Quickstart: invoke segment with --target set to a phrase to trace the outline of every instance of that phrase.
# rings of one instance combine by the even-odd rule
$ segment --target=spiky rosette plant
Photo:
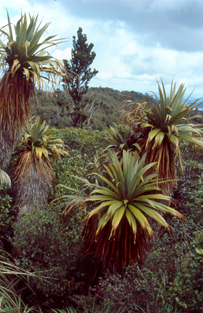
[[[7,42],[0,41],[0,65],[3,69],[4,73],[0,83],[0,159],[0,167],[4,166],[8,160],[12,151],[24,128],[30,114],[30,97],[34,95],[35,87],[40,89],[44,86],[53,85],[62,74],[62,64],[56,59],[47,53],[46,49],[62,42],[62,39],[54,39],[55,36],[49,36],[45,39],[41,39],[50,23],[40,27],[41,23],[38,24],[38,16],[35,17],[30,15],[28,19],[26,14],[22,15],[14,27],[12,26],[8,13],[8,25],[0,29],[1,37],[5,37]]]
[[[22,138],[21,142],[18,146],[18,150],[19,156],[15,167],[14,178],[14,188],[16,196],[15,199],[16,203],[20,208],[22,212],[30,211],[34,206],[35,204],[42,209],[48,198],[54,174],[51,164],[51,158],[58,158],[63,155],[69,155],[65,150],[65,147],[61,138],[55,136],[57,130],[48,126],[45,121],[42,124],[40,118],[36,118],[35,124],[30,125]]]
[[[85,243],[84,254],[87,266],[84,271],[89,272],[92,281],[108,268],[111,271],[121,271],[125,267],[136,262],[142,263],[143,262],[152,242],[154,221],[168,229],[169,227],[162,214],[167,213],[183,218],[180,213],[168,206],[168,202],[172,199],[170,197],[162,194],[162,190],[157,184],[157,175],[148,173],[155,163],[145,165],[146,155],[139,160],[138,155],[124,150],[121,160],[115,152],[109,151],[109,161],[105,163],[96,160],[95,165],[96,171],[93,175],[95,178],[95,184],[85,179],[83,187],[81,187],[79,192],[74,195],[64,196],[57,200],[63,200],[62,205],[68,210],[80,207],[84,209],[87,205],[90,212],[85,220],[85,224],[83,232]],[[88,266],[91,262],[91,267]]]
[[[182,175],[183,169],[181,158],[180,143],[182,141],[187,141],[199,147],[203,148],[202,131],[202,126],[193,124],[190,115],[195,108],[202,103],[199,99],[192,103],[188,104],[189,97],[184,101],[184,97],[186,89],[182,83],[176,91],[176,84],[171,83],[171,87],[169,96],[167,96],[163,81],[161,81],[161,86],[158,82],[158,88],[159,92],[158,97],[155,93],[156,104],[144,102],[142,106],[139,105],[139,110],[134,111],[128,115],[128,121],[134,128],[134,132],[139,134],[139,138],[137,142],[140,145],[142,153],[147,153],[146,164],[153,162],[158,162],[155,169],[159,179],[165,179],[169,181],[163,185],[163,187],[165,192],[170,194],[174,185],[177,171]]]
[[[145,166],[145,155],[140,161],[137,156],[127,151],[123,151],[123,157],[120,162],[115,153],[110,152],[110,164],[104,167],[108,177],[95,173],[99,178],[105,182],[105,186],[95,184],[95,187],[87,201],[93,201],[96,206],[87,216],[84,232],[85,238],[85,255],[92,257],[96,260],[96,271],[99,263],[105,269],[112,271],[120,271],[125,267],[136,262],[143,262],[153,235],[153,230],[150,224],[149,217],[169,230],[169,226],[162,215],[159,212],[172,214],[180,218],[184,217],[166,204],[170,201],[170,197],[163,195],[161,188],[157,186],[156,179],[156,174],[152,174],[148,175],[148,170],[156,164],[152,163]]]
[[[107,129],[108,135],[107,141],[108,140],[110,144],[107,148],[107,150],[110,149],[114,150],[117,154],[118,157],[121,158],[123,153],[123,150],[127,151],[136,152],[134,151],[140,152],[140,147],[138,143],[137,144],[139,137],[139,133],[135,133],[133,130],[133,127],[127,124],[127,122],[126,124],[121,123],[117,125],[115,123],[113,127],[111,125],[110,129]]]

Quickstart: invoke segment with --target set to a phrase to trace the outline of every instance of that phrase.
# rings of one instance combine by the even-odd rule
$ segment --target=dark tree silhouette
[[[87,35],[82,33],[83,29],[79,27],[77,34],[77,38],[73,35],[73,43],[72,56],[71,61],[63,60],[65,68],[67,72],[71,71],[73,75],[73,79],[71,80],[64,78],[64,88],[67,89],[73,101],[73,108],[70,113],[70,106],[67,106],[67,113],[71,120],[74,127],[82,127],[83,123],[88,119],[98,105],[94,100],[88,97],[88,83],[98,72],[95,68],[93,71],[90,67],[96,57],[96,53],[92,50],[94,46],[93,43],[87,44]]]

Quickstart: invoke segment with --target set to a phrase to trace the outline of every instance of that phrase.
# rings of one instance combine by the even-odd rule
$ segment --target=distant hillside
[[[153,98],[146,94],[145,95],[141,93],[133,91],[121,91],[115,90],[111,88],[103,88],[101,87],[97,88],[90,88],[90,92],[92,96],[103,102],[101,104],[95,112],[93,117],[92,124],[92,128],[102,130],[116,122],[123,117],[121,112],[123,109],[125,100],[131,100],[135,102],[141,103],[145,101],[154,101]],[[125,110],[130,109],[130,107],[125,106]]]
[[[89,88],[88,97],[95,100],[95,102],[99,104],[97,109],[93,114],[90,124],[90,127],[94,129],[102,130],[116,122],[121,118],[121,111],[124,105],[123,100],[132,100],[136,102],[142,103],[144,101],[154,101],[152,97],[147,94],[143,94],[139,92],[131,91],[121,91],[123,92],[106,87],[107,88],[99,87],[92,87],[94,88]],[[61,99],[60,104],[61,105],[57,105],[58,97],[57,93],[51,93],[41,92],[38,96],[38,103],[37,107],[33,106],[33,114],[41,116],[42,120],[46,120],[48,124],[58,127],[62,127],[71,126],[71,123],[66,112],[67,112],[67,107],[71,108],[72,104],[72,100],[69,94],[59,91]]]

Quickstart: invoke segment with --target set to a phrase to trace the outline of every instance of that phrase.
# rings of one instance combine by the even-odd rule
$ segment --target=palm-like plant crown
[[[41,207],[46,203],[51,186],[54,174],[51,164],[51,158],[58,158],[61,156],[69,154],[65,151],[65,147],[61,138],[55,136],[57,130],[48,126],[45,121],[42,124],[40,118],[36,118],[35,124],[30,125],[22,138],[22,140],[18,146],[19,155],[14,174],[14,186],[16,193],[16,202],[20,207],[24,207],[27,205],[32,206],[35,200],[38,206]]]
[[[169,97],[167,97],[163,81],[161,86],[158,82],[159,97],[154,93],[157,103],[155,104],[145,102],[140,110],[137,110],[135,115],[133,112],[128,120],[132,126],[133,124],[135,133],[140,133],[138,141],[139,144],[143,153],[147,152],[146,163],[157,162],[157,166],[156,169],[160,179],[164,178],[167,179],[172,180],[176,177],[175,168],[175,159],[177,159],[180,173],[182,173],[182,169],[181,154],[179,146],[180,140],[185,140],[203,148],[203,142],[201,137],[202,133],[202,128],[193,124],[191,121],[190,114],[192,110],[202,103],[199,99],[190,104],[187,103],[188,99],[184,100],[183,99],[186,90],[183,84],[179,86],[178,90],[176,92],[176,84],[171,83],[171,88]],[[175,181],[170,182],[165,184],[165,191],[170,193]]]
[[[154,147],[160,146],[165,136],[169,137],[173,145],[176,146],[176,141],[175,137],[183,138],[193,143],[203,147],[203,143],[201,139],[202,129],[197,129],[194,124],[190,123],[191,124],[185,123],[189,120],[191,121],[190,115],[191,111],[202,103],[202,101],[197,100],[193,103],[189,104],[187,103],[189,96],[185,101],[183,99],[186,89],[182,83],[179,87],[176,93],[176,84],[171,84],[170,96],[167,97],[164,85],[162,80],[162,89],[159,83],[158,85],[159,93],[159,100],[156,94],[154,94],[157,100],[157,104],[148,104],[146,108],[146,114],[148,119],[148,123],[143,123],[142,128],[148,127],[152,128],[148,136],[148,143],[155,137]],[[185,119],[187,115],[189,118]]]
[[[64,155],[69,155],[65,150],[64,144],[61,138],[55,136],[57,129],[53,128],[46,124],[45,120],[42,124],[40,117],[37,117],[35,123],[28,126],[25,133],[22,137],[22,139],[18,146],[19,156],[15,173],[18,178],[22,176],[27,165],[26,159],[28,160],[32,159],[35,163],[37,168],[41,166],[41,162],[42,160],[48,164],[50,164],[50,158],[59,158]]]
[[[107,176],[96,174],[105,184],[105,186],[95,184],[95,187],[87,201],[93,201],[96,206],[88,215],[86,225],[87,236],[86,240],[85,253],[87,254],[93,251],[96,258],[111,270],[120,270],[124,267],[137,261],[143,261],[147,250],[149,241],[153,234],[153,231],[147,217],[149,217],[165,227],[169,229],[169,225],[158,211],[171,214],[181,218],[181,214],[160,201],[170,201],[169,197],[162,194],[161,188],[156,185],[156,174],[148,174],[147,171],[156,164],[151,164],[145,165],[145,155],[140,161],[137,156],[127,151],[123,151],[123,157],[120,162],[115,153],[109,152],[110,156],[110,165],[104,165]]]
[[[107,147],[107,151],[108,149],[112,149],[116,151],[119,158],[121,158],[123,153],[123,150],[128,151],[140,151],[140,147],[138,143],[139,133],[135,133],[133,130],[133,127],[127,124],[126,124],[121,123],[117,125],[115,123],[113,128],[111,125],[110,129],[107,129],[108,135],[108,140],[111,144]]]
[[[85,221],[84,233],[85,241],[85,247],[84,252],[87,258],[91,258],[92,265],[91,272],[96,276],[101,265],[104,271],[107,268],[113,271],[120,271],[124,267],[137,261],[142,262],[148,250],[153,234],[153,230],[149,218],[154,220],[168,229],[170,227],[159,212],[172,214],[180,218],[181,214],[164,203],[169,201],[170,197],[163,195],[161,188],[157,186],[157,175],[148,173],[149,169],[155,166],[155,163],[145,165],[145,161],[146,155],[139,160],[137,154],[133,155],[132,152],[123,150],[122,158],[118,157],[115,152],[109,151],[108,163],[96,158],[95,167],[96,171],[94,174],[95,178],[95,184],[86,179],[81,179],[84,184],[77,195],[67,195],[57,199],[62,201],[62,205],[66,206],[66,210],[81,206],[83,209],[86,203],[89,208],[93,208],[88,215]]]
[[[4,68],[4,74],[1,80],[0,85],[0,148],[1,152],[0,159],[0,166],[4,166],[7,161],[25,126],[30,115],[30,106],[29,101],[30,97],[34,95],[35,87],[42,88],[45,86],[53,85],[59,81],[56,79],[62,76],[62,66],[61,62],[49,55],[45,49],[56,45],[64,40],[59,39],[55,39],[55,36],[50,36],[42,40],[44,33],[49,25],[49,22],[40,28],[41,23],[38,24],[38,16],[34,17],[25,15],[24,13],[13,28],[8,14],[8,22],[7,29],[4,27],[0,29],[1,34],[6,37],[7,43],[0,42],[0,66]]]
[[[25,150],[30,151],[39,159],[44,155],[47,159],[50,155],[54,158],[56,158],[66,154],[68,154],[64,149],[65,147],[63,142],[61,138],[60,137],[56,137],[57,129],[53,128],[46,124],[45,120],[42,124],[41,122],[41,118],[37,117],[35,122],[34,124],[30,124],[26,130],[25,134],[24,134],[21,142],[18,146],[21,150]]]
[[[29,15],[29,24],[26,14],[23,14],[14,28],[14,33],[8,14],[8,32],[1,27],[0,32],[7,37],[7,43],[5,44],[0,40],[0,54],[1,66],[8,66],[8,70],[14,75],[18,73],[27,78],[27,80],[37,84],[39,88],[43,87],[43,83],[49,82],[54,83],[56,82],[48,76],[42,76],[42,71],[45,74],[53,74],[57,77],[61,76],[62,65],[59,61],[48,54],[46,49],[62,42],[64,40],[58,39],[53,39],[56,35],[48,37],[41,41],[40,40],[50,23],[45,24],[44,26],[40,28],[41,23],[37,24],[38,20],[38,14],[36,17]]]

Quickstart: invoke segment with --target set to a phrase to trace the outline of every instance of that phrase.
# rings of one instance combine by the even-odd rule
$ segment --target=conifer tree
[[[72,71],[73,76],[73,80],[67,80],[64,77],[64,88],[67,88],[69,93],[73,100],[73,107],[71,111],[68,105],[66,108],[67,113],[71,120],[74,127],[82,127],[83,123],[88,119],[88,114],[92,114],[96,106],[93,100],[88,98],[83,96],[87,96],[89,86],[88,85],[89,81],[99,72],[95,69],[93,71],[90,67],[96,57],[96,53],[92,50],[94,46],[93,43],[88,44],[86,34],[83,34],[83,30],[80,26],[77,32],[77,38],[73,35],[73,48],[71,53],[72,57],[70,61],[66,60],[63,60],[65,68],[67,72]]]

